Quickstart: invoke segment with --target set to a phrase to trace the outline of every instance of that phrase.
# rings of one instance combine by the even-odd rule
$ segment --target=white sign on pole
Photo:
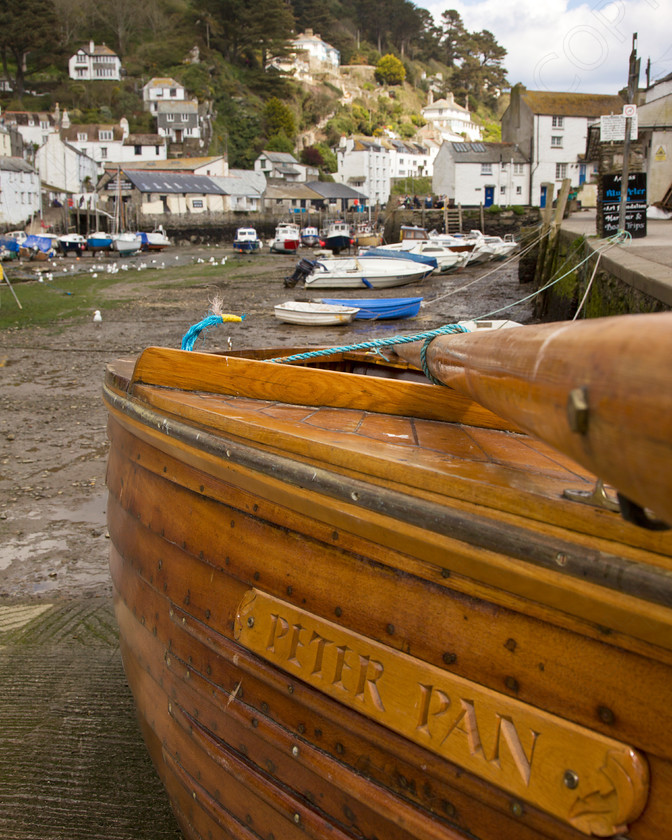
[[[637,118],[637,106],[634,104],[625,104],[623,108],[623,116],[627,118]]]
[[[604,115],[600,117],[600,142],[615,141],[625,141],[626,116],[621,113],[616,115]],[[631,125],[630,140],[636,140],[638,135],[638,126],[637,113],[631,119]]]

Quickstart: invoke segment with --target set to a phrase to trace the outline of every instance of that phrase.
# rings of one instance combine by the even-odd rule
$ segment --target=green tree
[[[381,58],[376,66],[375,75],[376,80],[380,83],[392,85],[402,84],[406,76],[406,72],[403,63],[395,56],[391,54],[387,54]]]
[[[269,138],[264,145],[264,149],[268,151],[280,152],[294,155],[294,144],[283,131]]]
[[[294,116],[290,108],[277,97],[271,97],[264,107],[262,115],[262,121],[264,130],[267,137],[272,137],[276,135],[283,134],[292,141],[295,138],[297,129]]]
[[[468,53],[469,45],[469,35],[459,13],[455,9],[443,11],[442,20],[441,57],[442,61],[450,67],[454,67],[457,62],[465,58]]]
[[[27,71],[27,59],[30,54],[43,50],[53,37],[56,21],[53,0],[23,0],[18,9],[15,0],[0,0],[0,52],[5,76],[12,81],[15,94],[20,98],[25,90],[25,75]]]

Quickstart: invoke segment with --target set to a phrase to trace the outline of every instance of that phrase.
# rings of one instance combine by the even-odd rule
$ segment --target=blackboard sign
[[[646,173],[638,172],[629,174],[625,218],[625,230],[634,238],[645,237],[647,232],[646,221],[647,197],[647,188]],[[618,232],[618,227],[620,208],[622,175],[613,173],[602,175],[602,200],[600,209],[603,216],[603,236],[609,236]]]

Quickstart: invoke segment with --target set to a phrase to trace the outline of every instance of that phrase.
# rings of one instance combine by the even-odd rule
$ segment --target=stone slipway
[[[22,605],[0,605],[0,840],[180,840],[180,833],[159,780],[145,750],[136,721],[132,699],[124,677],[113,612],[107,597],[84,600]]]

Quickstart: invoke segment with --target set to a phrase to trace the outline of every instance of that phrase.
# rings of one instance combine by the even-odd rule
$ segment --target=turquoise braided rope
[[[426,361],[426,348],[433,338],[443,334],[465,333],[470,331],[457,324],[448,324],[430,331],[407,336],[399,336],[377,339],[371,341],[305,352],[285,357],[278,357],[266,360],[275,363],[282,363],[307,360],[313,358],[322,357],[357,350],[375,350],[385,347],[425,340],[421,353],[422,369],[427,377],[436,384],[443,384],[433,377],[427,368]]]

